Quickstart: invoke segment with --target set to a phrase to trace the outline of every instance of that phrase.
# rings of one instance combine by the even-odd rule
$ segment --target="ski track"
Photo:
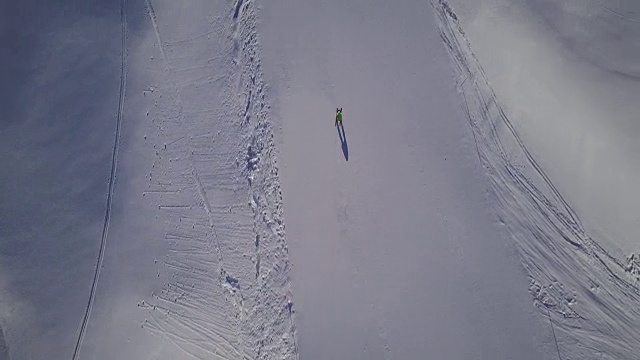
[[[166,280],[164,288],[137,305],[149,314],[142,326],[155,335],[164,337],[191,357],[229,359],[297,359],[291,295],[289,289],[289,265],[282,218],[282,204],[269,111],[259,60],[255,5],[253,1],[239,1],[230,9],[229,18],[212,21],[208,29],[171,41],[164,41],[162,25],[150,0],[145,1],[160,52],[165,83],[149,87],[155,110],[150,118],[151,140],[156,155],[148,178],[150,187],[142,194],[162,211],[168,255],[158,263],[158,276]],[[189,52],[206,41],[219,41],[215,57]],[[201,104],[218,104],[204,109]],[[212,66],[218,60],[222,66]],[[222,100],[214,99],[216,92]]]
[[[633,255],[624,261],[610,254],[589,235],[571,206],[566,202],[526,147],[502,108],[453,11],[444,0],[431,0],[438,21],[441,37],[451,58],[459,92],[481,164],[490,181],[492,197],[497,205],[497,216],[515,242],[530,280],[529,289],[542,316],[549,316],[559,358],[604,359],[635,359],[640,345],[640,335],[636,329],[640,319],[640,290],[637,285],[640,261]]]
[[[126,19],[126,0],[121,0],[120,4],[121,8],[120,15],[121,19],[121,70],[119,92],[119,101],[117,115],[111,166],[110,175],[108,186],[105,216],[95,270],[88,301],[78,335],[72,358],[74,360],[78,358],[94,302],[105,252],[110,221],[113,197],[121,135],[121,129],[124,109],[124,105],[126,86],[126,76],[127,72],[126,63],[127,30]]]

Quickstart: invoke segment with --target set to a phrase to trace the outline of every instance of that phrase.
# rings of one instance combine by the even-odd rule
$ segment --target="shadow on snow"
[[[348,147],[346,135],[342,122],[336,122],[335,126],[336,126],[340,140],[341,144],[342,151],[346,161],[348,161],[349,156],[349,152]]]

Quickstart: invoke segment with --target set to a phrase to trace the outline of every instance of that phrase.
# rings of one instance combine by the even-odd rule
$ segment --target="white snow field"
[[[45,2],[25,1],[0,3],[0,151],[0,317],[0,359],[636,359],[640,348],[640,260],[637,240],[640,196],[634,186],[640,172],[638,130],[640,83],[640,7],[634,1],[485,0],[481,1],[195,0],[57,0]],[[344,108],[344,128],[334,127],[335,107]]]

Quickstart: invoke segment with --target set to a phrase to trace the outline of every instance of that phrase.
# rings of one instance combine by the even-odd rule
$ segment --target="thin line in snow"
[[[74,360],[78,358],[95,297],[99,278],[104,257],[108,231],[110,220],[114,186],[116,174],[117,160],[120,143],[121,127],[124,108],[124,101],[126,82],[126,0],[121,0],[121,13],[120,11],[122,33],[121,66],[121,70],[119,94],[119,101],[116,125],[115,137],[113,151],[105,214],[99,252],[89,298],[72,358]]]

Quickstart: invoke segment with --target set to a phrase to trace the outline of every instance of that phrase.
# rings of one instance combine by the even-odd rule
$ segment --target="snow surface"
[[[270,67],[278,70],[271,81],[278,100],[276,112],[283,123],[280,155],[287,237],[291,251],[293,291],[296,302],[300,358],[341,359],[379,358],[398,359],[436,358],[443,359],[499,358],[504,359],[538,359],[555,357],[550,324],[533,316],[531,298],[522,293],[528,281],[512,255],[513,244],[507,242],[487,211],[486,188],[473,146],[466,140],[469,136],[452,82],[451,67],[440,38],[436,21],[429,3],[373,1],[344,3],[340,1],[307,2],[283,1],[264,6],[264,55]],[[343,147],[333,123],[335,107],[343,107],[346,143]]]
[[[626,234],[632,236],[637,214],[625,212],[630,203],[621,200],[624,195],[632,198],[638,195],[631,186],[619,181],[637,169],[637,162],[626,163],[622,160],[596,167],[610,172],[599,174],[594,167],[586,168],[574,165],[572,175],[556,171],[553,177],[544,172],[546,167],[555,170],[573,159],[597,165],[602,158],[589,153],[579,154],[574,147],[590,150],[594,144],[586,142],[585,137],[597,142],[610,142],[610,134],[597,132],[606,121],[613,132],[630,117],[640,113],[638,106],[623,99],[638,87],[632,67],[625,67],[625,61],[609,61],[608,65],[619,70],[605,70],[613,75],[601,81],[616,91],[597,102],[587,105],[586,98],[592,95],[589,88],[566,95],[555,91],[573,85],[572,73],[563,76],[554,61],[566,61],[560,56],[553,56],[554,39],[546,39],[539,33],[515,32],[514,37],[521,36],[514,47],[523,46],[531,36],[539,40],[536,44],[542,62],[549,61],[545,66],[532,65],[532,75],[517,69],[529,64],[522,59],[514,62],[507,55],[499,71],[511,76],[496,76],[496,92],[489,80],[492,73],[486,72],[473,51],[473,42],[468,40],[456,14],[446,2],[440,1],[434,5],[438,13],[443,37],[456,68],[456,75],[468,120],[473,131],[479,157],[492,181],[499,216],[520,249],[524,264],[531,278],[530,290],[540,308],[547,313],[554,326],[554,335],[558,341],[558,358],[593,358],[630,359],[636,357],[640,336],[636,326],[639,316],[638,260],[636,255],[622,256],[620,249],[636,245],[633,238],[621,242],[615,235]],[[576,201],[580,206],[573,206],[563,196],[560,186],[569,187],[574,185],[596,191],[593,185],[597,182],[608,182],[615,190],[602,189],[612,198],[592,197]],[[546,132],[539,127],[554,124],[554,132],[564,134],[565,126],[576,128],[576,120],[580,120],[579,135],[561,135],[561,141],[539,135]],[[524,102],[515,92],[529,93],[525,85],[533,86],[530,82],[537,83],[537,93],[547,89],[558,98],[532,95]],[[603,226],[623,226],[608,238],[585,224],[590,223]],[[584,206],[606,207],[619,200],[615,213],[594,217],[598,212]],[[627,146],[625,136],[618,135],[616,144],[603,157],[622,152]],[[599,118],[598,113],[610,103],[624,103],[620,110],[608,112],[610,117]],[[569,110],[556,99],[582,100],[584,106]],[[552,158],[541,157],[544,162],[538,162],[527,144],[544,154],[556,150]],[[599,75],[598,70],[582,68],[583,81]],[[518,5],[512,5],[508,10],[491,8],[498,13],[518,14]],[[526,137],[518,135],[518,125],[533,132]],[[629,43],[626,56],[635,57],[640,55]],[[493,49],[479,37],[481,52]],[[606,31],[620,30],[625,27],[614,22]],[[580,198],[580,191],[566,191],[573,199]],[[492,61],[485,61],[494,72],[498,71]],[[576,67],[584,67],[584,61],[575,61]],[[595,26],[594,39],[598,39],[599,28]],[[601,61],[606,61],[606,54],[599,53]],[[532,110],[531,104],[537,104],[541,109]],[[581,213],[588,220],[583,224]],[[576,18],[569,12],[568,19]],[[594,49],[585,51],[593,55]],[[541,76],[533,78],[539,71]]]
[[[63,0],[4,2],[0,5],[1,48],[0,161],[0,359],[635,359],[640,346],[639,321],[638,195],[634,180],[639,176],[637,132],[640,50],[639,8],[632,0],[610,4],[597,0],[579,2],[502,0],[431,2],[364,0],[279,1]],[[344,108],[344,128],[334,127],[335,107]]]
[[[453,6],[460,2],[462,24],[474,50],[503,105],[513,119],[515,125],[561,191],[575,206],[589,228],[615,247],[619,246],[626,256],[638,251],[637,235],[640,221],[640,193],[634,191],[636,179],[640,177],[640,148],[638,120],[640,105],[637,100],[640,88],[640,3],[636,1],[607,2],[591,0],[580,2],[550,1],[510,1],[493,0],[475,3],[452,1]]]

